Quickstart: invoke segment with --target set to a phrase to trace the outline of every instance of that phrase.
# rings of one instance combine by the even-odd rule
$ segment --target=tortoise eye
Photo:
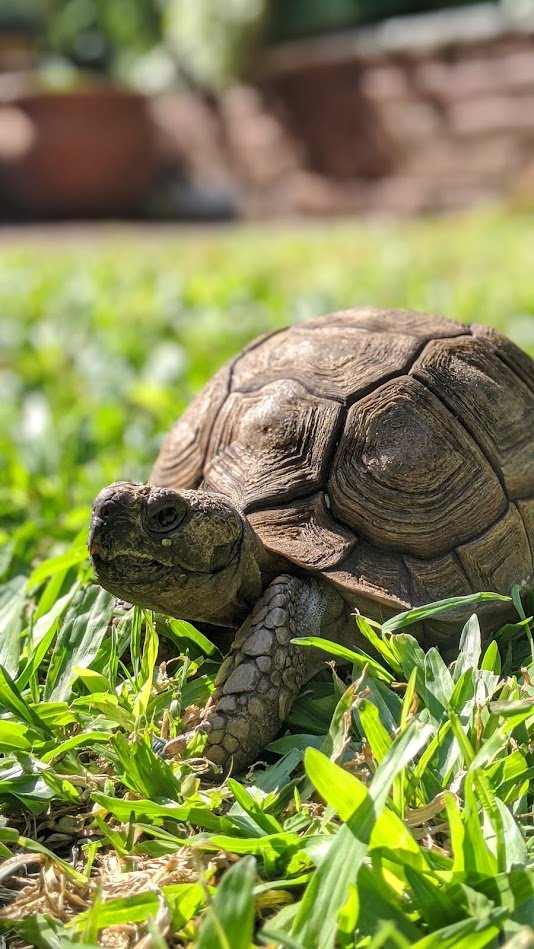
[[[171,504],[167,504],[150,514],[149,519],[149,525],[152,530],[156,532],[166,532],[179,526],[185,516],[185,511],[182,507],[178,507]]]

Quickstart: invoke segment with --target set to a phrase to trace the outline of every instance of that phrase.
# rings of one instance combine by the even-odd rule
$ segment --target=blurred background
[[[77,563],[84,559],[90,502],[103,485],[119,478],[145,480],[165,431],[213,372],[257,335],[320,314],[355,305],[415,308],[497,327],[534,356],[534,306],[532,218],[534,203],[534,4],[529,0],[444,5],[446,0],[0,0],[0,525],[0,577],[29,571],[34,560],[63,550],[77,536]]]
[[[305,215],[414,215],[451,211],[505,200],[523,208],[534,206],[534,0],[505,0],[467,4],[451,0],[113,0],[0,0],[0,221],[104,217],[173,220],[259,219]]]

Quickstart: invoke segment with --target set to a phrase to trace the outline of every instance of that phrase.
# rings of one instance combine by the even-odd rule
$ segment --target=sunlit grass
[[[465,629],[460,654],[449,668],[434,649],[425,655],[405,629],[394,635],[359,622],[377,657],[369,665],[356,653],[342,681],[326,669],[293,707],[287,730],[266,752],[266,763],[243,781],[208,782],[196,757],[171,765],[153,756],[149,738],[168,711],[178,732],[186,707],[206,702],[221,657],[192,628],[135,610],[111,623],[113,600],[91,583],[84,545],[90,502],[102,485],[121,477],[144,479],[163,433],[214,368],[261,332],[338,308],[361,304],[408,306],[496,326],[534,354],[534,292],[530,219],[490,214],[415,224],[335,225],[131,234],[110,229],[103,242],[89,236],[0,246],[0,450],[2,454],[0,587],[0,846],[0,895],[8,905],[3,930],[37,946],[97,945],[107,927],[132,925],[130,944],[145,933],[152,945],[249,946],[251,941],[302,947],[529,946],[534,926],[533,822],[532,813],[534,670],[527,610],[515,594],[518,617],[491,646],[482,646],[475,619]],[[158,645],[173,659],[158,667]],[[29,887],[20,895],[24,871]]]

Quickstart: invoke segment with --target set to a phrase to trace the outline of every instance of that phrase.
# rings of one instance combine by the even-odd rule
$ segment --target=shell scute
[[[457,554],[474,590],[487,590],[508,593],[514,583],[528,582],[533,575],[533,562],[525,526],[518,509],[514,504],[510,504],[508,512],[486,531],[458,548]]]
[[[483,338],[460,337],[430,342],[412,368],[411,374],[431,390],[450,410],[468,431],[487,457],[492,467],[502,478],[508,497],[513,498],[534,494],[534,417],[532,393],[517,375],[487,344]]]
[[[343,401],[352,400],[391,377],[407,371],[416,356],[421,344],[417,336],[368,331],[364,329],[326,324],[313,330],[298,326],[289,333],[277,335],[268,340],[258,349],[244,355],[236,365],[233,376],[233,390],[253,391],[268,382],[290,378],[319,396]]]
[[[349,530],[335,521],[330,517],[322,492],[312,497],[298,500],[287,506],[250,513],[248,518],[254,529],[260,537],[267,549],[282,555],[294,563],[314,571],[322,571],[337,564],[346,558],[356,541],[354,534]]]
[[[229,496],[243,511],[285,503],[297,497],[311,493],[321,487],[332,453],[340,410],[338,403],[313,395],[295,381],[286,379],[275,383],[269,383],[256,391],[246,393],[234,392],[228,397],[216,421],[210,444],[211,459],[205,467],[204,486]]]
[[[427,559],[447,552],[494,522],[506,510],[507,502],[499,480],[482,453],[448,410],[422,385],[411,377],[402,377],[386,384],[351,407],[337,452],[328,486],[334,516],[376,545]]]
[[[381,622],[396,612],[409,609],[412,604],[412,594],[408,572],[401,557],[393,552],[378,549],[364,541],[359,541],[341,562],[325,570],[324,574],[341,592],[350,597],[358,608],[367,616]]]
[[[190,404],[174,425],[164,440],[157,459],[148,480],[150,484],[177,489],[195,489],[201,484],[208,451],[209,438],[215,420],[227,396],[230,387],[231,365],[227,364],[218,371]]]
[[[458,322],[443,317],[406,309],[385,309],[374,307],[360,307],[351,309],[339,311],[307,321],[306,326],[310,328],[335,325],[339,325],[390,334],[411,335],[422,339],[426,339],[456,336],[465,333],[466,327]]]

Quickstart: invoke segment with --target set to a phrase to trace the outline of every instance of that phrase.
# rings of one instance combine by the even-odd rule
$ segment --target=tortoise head
[[[246,518],[226,498],[204,491],[175,491],[168,488],[118,481],[101,491],[94,503],[89,536],[89,551],[98,582],[107,590],[125,600],[181,618],[232,626],[239,623],[261,591],[260,544]]]

